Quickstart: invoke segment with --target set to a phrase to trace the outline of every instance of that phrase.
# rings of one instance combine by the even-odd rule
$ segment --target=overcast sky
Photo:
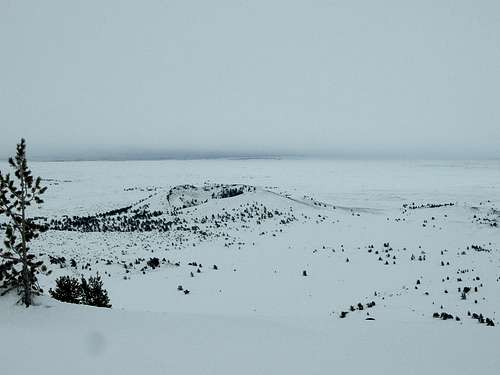
[[[193,153],[254,154],[323,154],[351,156],[460,157],[500,157],[500,0],[421,0],[415,1],[255,0],[72,1],[0,0],[0,158],[11,154],[19,137],[26,137],[32,155],[52,158],[120,155]]]

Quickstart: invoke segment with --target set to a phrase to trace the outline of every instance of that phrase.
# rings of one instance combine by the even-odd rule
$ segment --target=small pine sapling
[[[81,302],[83,304],[100,307],[110,308],[112,306],[106,290],[103,287],[103,283],[99,274],[94,277],[90,277],[88,281],[82,277],[81,282],[82,299]]]
[[[79,304],[81,300],[82,294],[81,286],[79,280],[76,278],[68,276],[60,276],[56,281],[56,286],[55,290],[50,289],[49,292],[52,297],[62,302],[77,304]]]

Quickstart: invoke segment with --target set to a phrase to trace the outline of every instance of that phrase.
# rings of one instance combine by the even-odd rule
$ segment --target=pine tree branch
[[[10,256],[3,254],[0,253],[0,258],[14,261],[18,261],[19,259],[15,257]]]

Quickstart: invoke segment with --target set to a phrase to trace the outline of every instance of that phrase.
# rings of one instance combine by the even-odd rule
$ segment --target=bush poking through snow
[[[61,276],[56,281],[56,287],[55,291],[51,289],[49,291],[50,295],[54,298],[62,302],[68,303],[79,304],[81,299],[81,289],[79,280],[76,278],[68,276]]]
[[[155,257],[153,258],[149,258],[151,259],[147,261],[147,265],[153,269],[160,267],[160,263],[159,258]]]
[[[50,289],[49,293],[54,298],[62,302],[78,304],[83,304],[98,307],[110,308],[111,306],[107,292],[103,287],[103,283],[98,273],[95,277],[91,276],[87,281],[83,276],[79,282],[79,280],[69,276],[65,276],[59,277],[56,281],[56,289],[54,290]]]
[[[109,298],[107,292],[103,287],[103,283],[98,273],[95,277],[90,276],[88,283],[83,276],[81,280],[82,298],[82,304],[90,305],[90,306],[110,308],[111,306]]]

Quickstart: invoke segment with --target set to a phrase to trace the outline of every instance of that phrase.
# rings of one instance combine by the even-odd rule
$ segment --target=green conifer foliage
[[[12,290],[17,290],[21,297],[22,302],[28,307],[32,304],[32,296],[43,292],[37,283],[37,275],[42,268],[43,262],[36,259],[35,255],[30,252],[29,243],[39,235],[45,228],[28,217],[28,210],[32,204],[42,204],[43,200],[39,197],[46,191],[46,187],[41,187],[41,178],[34,178],[27,164],[26,151],[26,143],[23,138],[17,146],[16,156],[8,161],[14,172],[14,178],[7,174],[3,174],[0,170],[0,214],[6,218],[6,222],[2,225],[5,229],[4,243],[0,250],[0,294],[4,295]]]

